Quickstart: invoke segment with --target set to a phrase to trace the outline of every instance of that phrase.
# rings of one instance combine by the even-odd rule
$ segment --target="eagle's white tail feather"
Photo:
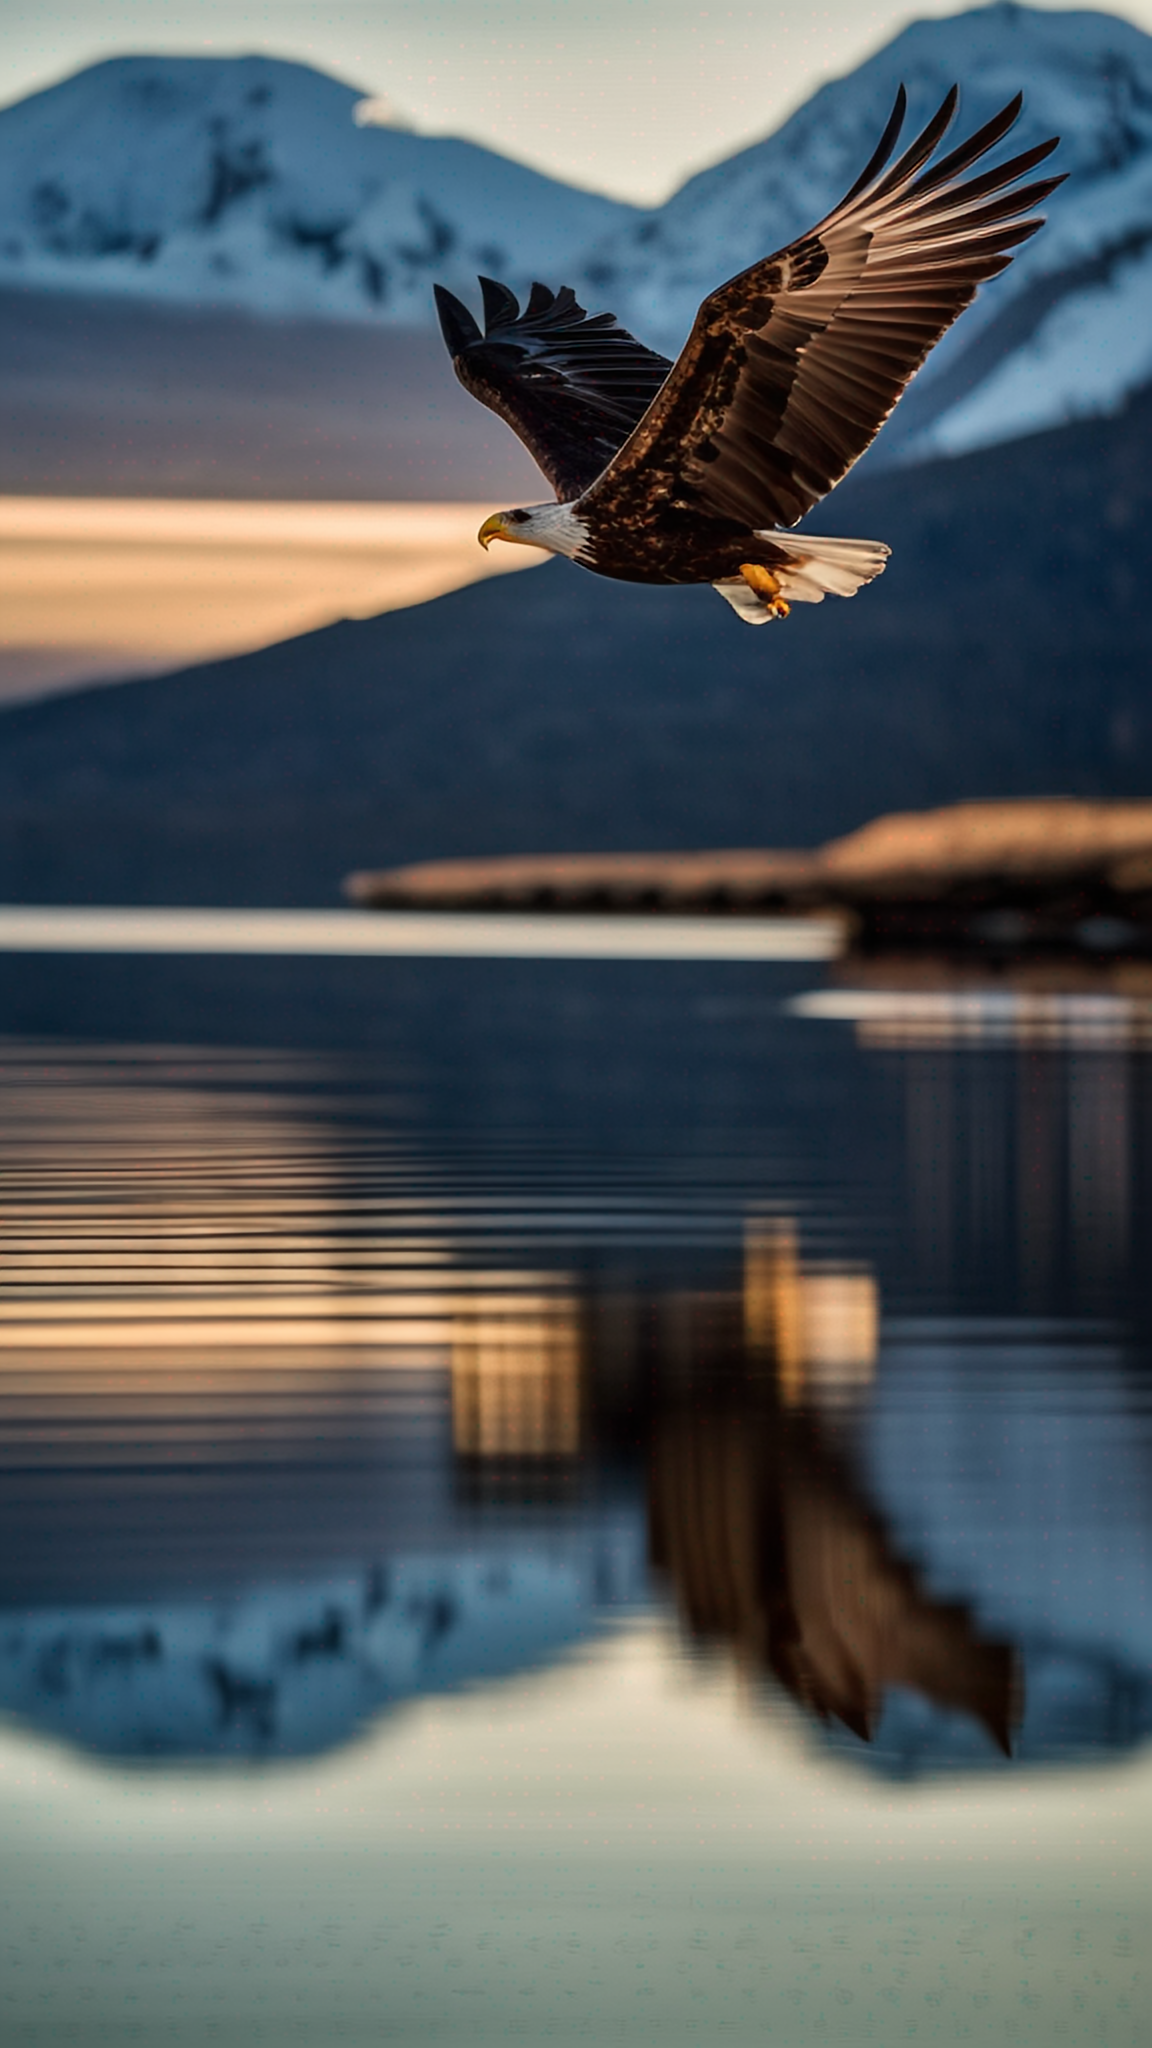
[[[782,597],[789,603],[820,603],[827,594],[848,597],[883,572],[891,551],[885,543],[867,540],[849,540],[769,531],[756,535],[789,557],[772,568]],[[770,601],[752,590],[743,578],[720,581],[713,585],[747,623],[764,624],[773,615]]]
[[[889,546],[878,541],[837,539],[814,535],[796,535],[772,531],[758,535],[786,553],[790,560],[774,570],[786,599],[804,602],[820,602],[825,593],[848,597],[882,573],[890,554]]]
[[[754,625],[764,625],[775,616],[768,601],[755,592],[741,577],[714,582],[712,587],[728,602],[744,622]]]

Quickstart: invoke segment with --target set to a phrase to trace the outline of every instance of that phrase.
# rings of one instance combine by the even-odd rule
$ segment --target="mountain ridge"
[[[100,324],[96,301],[149,315],[174,418],[186,412],[180,322],[230,318],[429,337],[434,281],[474,301],[476,272],[574,286],[592,311],[611,310],[646,341],[675,352],[706,292],[816,221],[838,200],[872,150],[901,81],[909,87],[912,131],[958,78],[963,98],[957,133],[968,133],[1024,85],[1026,108],[1008,150],[1060,133],[1054,168],[1070,175],[1048,205],[1048,224],[984,290],[930,357],[867,461],[870,467],[949,456],[1118,408],[1152,378],[1152,36],[1103,12],[1047,12],[998,0],[993,5],[913,24],[851,73],[821,88],[772,135],[692,177],[662,207],[645,212],[559,184],[468,142],[355,123],[356,88],[277,59],[112,59],[0,113],[0,289],[34,327]],[[263,468],[278,471],[272,494],[336,494],[417,492],[418,457],[357,463],[358,424],[341,421],[340,368],[311,370],[315,395],[274,413],[267,445],[285,436],[297,452],[286,462],[246,467],[228,454],[242,406],[258,417],[259,401],[232,391],[224,368],[217,409],[230,418],[218,432],[201,409],[179,426],[184,448],[117,385],[113,366],[88,359],[81,348],[58,395],[43,374],[17,373],[0,426],[0,484],[15,490],[120,489],[126,448],[159,489],[178,489],[192,449],[212,442],[227,493],[261,492]],[[379,410],[403,438],[413,407],[426,420],[452,376],[437,342],[419,376],[382,366]],[[435,469],[440,494],[484,495],[474,444],[446,396]],[[338,452],[318,465],[298,449],[328,432]],[[450,484],[454,440],[468,446],[459,487]],[[68,418],[67,448],[50,429],[54,405]],[[21,424],[33,413],[49,422],[46,435]]]
[[[107,59],[0,112],[0,283],[59,289],[108,291],[128,298],[425,327],[431,319],[431,282],[471,280],[477,270],[504,270],[522,287],[549,260],[572,264],[592,239],[634,212],[622,203],[559,182],[462,138],[425,136],[354,118],[367,97],[351,85],[301,64],[264,56],[227,58],[127,56]]]

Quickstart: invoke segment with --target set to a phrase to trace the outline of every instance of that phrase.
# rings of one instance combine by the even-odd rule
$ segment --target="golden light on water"
[[[940,988],[849,986],[821,989],[794,999],[789,1006],[794,1014],[812,1019],[853,1023],[858,1041],[864,1048],[906,1050],[921,1047],[958,1047],[968,1045],[1015,1045],[1023,1047],[1121,1052],[1146,1048],[1152,1040],[1152,977],[1144,961],[1123,962],[1113,968],[1109,983],[1089,991],[1004,986]]]
[[[443,1406],[457,1452],[468,1457],[567,1457],[579,1452],[583,1363],[579,1303],[566,1274],[465,1257],[447,1218],[402,1191],[419,1162],[394,1161],[398,1192],[359,1196],[344,1184],[307,1105],[296,1115],[269,1089],[265,1062],[254,1061],[239,1086],[225,1063],[218,1087],[190,1085],[147,1057],[130,1092],[117,1084],[120,1061],[14,1049],[0,1060],[0,1098],[7,1139],[0,1171],[0,1218],[6,1250],[0,1300],[0,1469],[132,1462],[150,1448],[165,1459],[274,1458],[386,1423],[392,1432]],[[355,1143],[342,1163],[355,1179]]]
[[[358,1192],[357,1141],[334,1155],[305,1097],[294,1110],[260,1060],[173,1073],[156,1055],[72,1055],[13,1045],[0,1060],[0,1106],[6,1131],[0,1190],[6,1261],[0,1297],[0,1466],[133,1458],[135,1446],[162,1440],[171,1456],[279,1456],[305,1441],[344,1434],[433,1401],[444,1404],[455,1452],[466,1459],[572,1459],[584,1448],[588,1368],[586,1301],[571,1271],[520,1257],[477,1257],[460,1219],[416,1192],[424,1168],[405,1152],[381,1167],[371,1192]],[[738,1291],[668,1298],[688,1334],[740,1328],[787,1404],[836,1402],[873,1376],[880,1307],[874,1276],[865,1268],[803,1258],[796,1223],[782,1217],[751,1221],[746,1234],[743,1305]]]
[[[751,1221],[745,1232],[744,1327],[751,1354],[772,1362],[781,1397],[787,1405],[845,1397],[869,1384],[874,1375],[880,1336],[880,1299],[875,1277],[867,1268],[831,1262],[802,1263],[797,1227],[790,1218]]]
[[[477,528],[491,506],[449,503],[293,503],[190,500],[0,497],[0,696],[17,697],[100,676],[161,669],[253,649],[348,617],[362,618],[431,599],[479,578],[529,567],[545,558],[524,548],[486,554],[476,543]]]
[[[452,1348],[453,1447],[463,1455],[479,1457],[540,1457],[574,1455],[580,1448],[581,1373],[578,1306],[574,1298],[527,1293],[517,1303],[503,1305],[491,1300],[457,1317]]]

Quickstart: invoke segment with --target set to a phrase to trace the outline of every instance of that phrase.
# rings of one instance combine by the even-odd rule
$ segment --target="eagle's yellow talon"
[[[760,564],[746,563],[740,566],[740,574],[752,590],[764,600],[772,618],[787,618],[791,608],[781,595],[780,581],[772,571]]]
[[[778,597],[780,590],[779,580],[767,567],[753,563],[745,563],[740,565],[740,574],[751,588],[759,595],[769,599]]]

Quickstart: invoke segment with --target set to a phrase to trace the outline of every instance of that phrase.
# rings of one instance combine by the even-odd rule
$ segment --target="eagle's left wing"
[[[466,307],[441,285],[434,288],[441,326],[458,378],[472,394],[506,421],[527,447],[562,502],[579,496],[600,474],[646,412],[672,367],[668,359],[641,344],[608,314],[588,316],[567,286],[554,294],[545,285],[534,284],[524,312],[508,287],[481,277],[485,317],[484,333]]]
[[[1020,96],[951,154],[925,170],[955,113],[959,93],[953,87],[936,116],[890,170],[885,169],[904,121],[904,88],[872,161],[839,206],[808,235],[742,273],[704,300],[688,340],[658,397],[585,502],[627,522],[667,507],[728,517],[748,530],[793,526],[840,480],[873,440],[911,378],[983,281],[1008,266],[1012,250],[1043,223],[1026,217],[1063,180],[1052,176],[1020,188],[1018,181],[1056,148],[1055,138],[972,178],[965,175],[1010,129],[1020,112]]]

